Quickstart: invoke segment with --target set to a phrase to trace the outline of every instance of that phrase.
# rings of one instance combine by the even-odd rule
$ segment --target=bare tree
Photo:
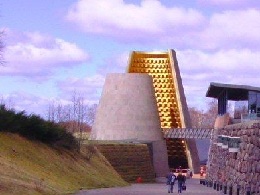
[[[9,110],[12,109],[14,109],[15,105],[14,100],[13,102],[12,98],[8,97],[10,98],[6,98],[2,97],[0,99],[0,105],[5,105],[5,108]]]
[[[50,121],[54,122],[55,120],[55,106],[53,101],[52,103],[48,105],[47,118],[48,121]]]
[[[86,112],[85,119],[86,123],[90,125],[91,126],[93,125],[97,109],[97,104],[94,104],[86,107]]]
[[[234,119],[240,119],[241,117],[241,115],[249,113],[248,112],[248,101],[237,101],[236,103],[235,101],[234,112]]]
[[[193,107],[191,108],[189,108],[190,118],[191,116],[192,127],[195,128],[203,128],[204,121],[205,119],[205,115],[203,110],[198,110],[197,108]]]
[[[199,109],[192,107],[193,108],[189,108],[189,112],[191,117],[192,123],[192,127],[195,128],[212,128],[214,127],[214,123],[217,116],[218,107],[217,102],[215,99],[209,102],[208,101],[207,109],[206,111],[202,110],[197,110]]]
[[[215,121],[218,114],[218,101],[216,99],[212,99],[214,100],[209,101],[207,106],[207,110],[205,114],[205,118],[206,118],[204,125],[205,128],[213,128],[214,126]]]
[[[83,96],[76,92],[75,91],[72,95],[71,99],[71,103],[66,105],[63,105],[60,103],[53,102],[49,105],[47,115],[48,120],[58,123],[68,131],[72,133],[78,138],[79,144],[81,144],[84,139],[85,139],[87,134],[91,129],[91,127],[93,123],[96,110],[97,106],[96,104],[92,105],[85,104],[85,100]]]
[[[77,123],[76,127],[77,131],[79,134],[79,145],[81,145],[83,132],[84,115],[84,98],[75,92],[74,93],[72,99],[73,103],[73,107],[74,119]]]

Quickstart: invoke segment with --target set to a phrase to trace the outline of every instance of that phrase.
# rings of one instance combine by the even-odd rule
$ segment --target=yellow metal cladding
[[[169,53],[167,52],[152,53],[144,52],[132,52],[129,63],[127,72],[132,73],[145,73],[151,75],[153,79],[153,85],[155,90],[155,94],[161,123],[161,128],[181,128],[181,124],[180,113],[178,106],[178,104],[172,71],[172,67]]]

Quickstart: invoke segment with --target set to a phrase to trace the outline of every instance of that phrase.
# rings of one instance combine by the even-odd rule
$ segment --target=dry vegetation
[[[97,152],[96,151],[89,161],[83,156],[77,153],[68,152],[63,149],[54,149],[42,143],[34,141],[30,141],[18,135],[2,132],[0,135],[0,194],[3,195],[15,194],[19,195],[56,194],[74,193],[80,189],[87,189],[103,187],[123,186],[128,185],[114,170],[102,155]]]

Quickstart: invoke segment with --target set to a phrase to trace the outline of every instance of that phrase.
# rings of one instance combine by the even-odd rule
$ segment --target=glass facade
[[[227,94],[228,96],[227,90],[224,90],[220,96],[219,94],[218,101],[218,115],[225,115],[223,114],[227,113],[227,106],[228,98]]]
[[[240,119],[241,117],[241,115],[247,115],[249,113],[248,110],[248,100],[244,101],[235,101],[234,104],[234,119]]]
[[[254,114],[258,117],[260,117],[260,92],[249,91],[248,94],[248,106],[249,114]]]

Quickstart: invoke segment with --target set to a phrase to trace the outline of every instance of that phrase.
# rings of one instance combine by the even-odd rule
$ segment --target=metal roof
[[[206,94],[206,97],[210,97],[217,98],[221,95],[224,90],[227,90],[227,96],[228,94],[227,100],[239,101],[240,100],[248,100],[248,91],[251,91],[260,92],[260,88],[246,85],[242,85],[226,84],[211,82]]]

